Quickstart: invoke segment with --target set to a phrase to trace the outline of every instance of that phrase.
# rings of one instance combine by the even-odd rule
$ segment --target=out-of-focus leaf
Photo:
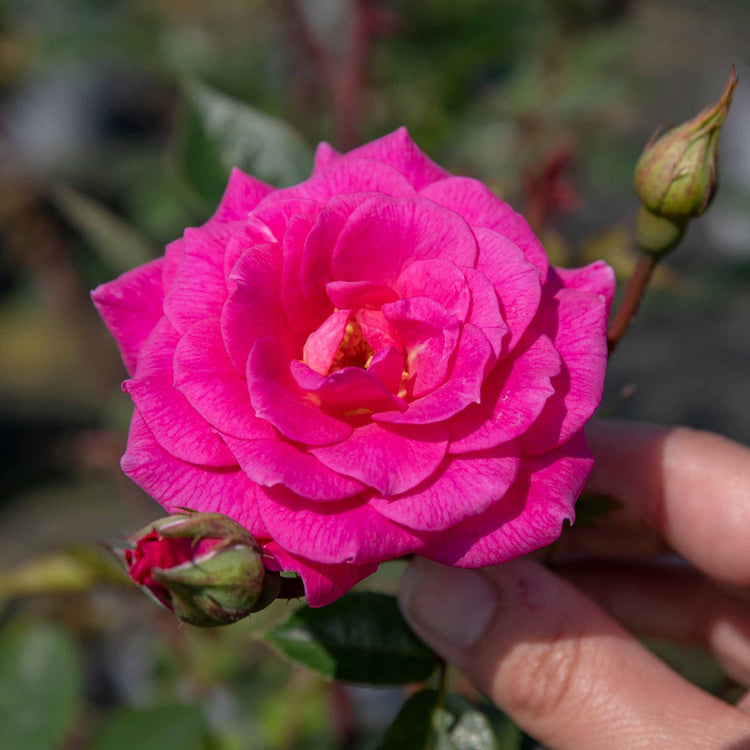
[[[577,500],[575,508],[576,518],[575,520],[576,526],[590,525],[621,507],[619,503],[609,497],[602,495],[590,493],[585,493]]]
[[[391,685],[421,682],[428,678],[438,664],[436,655],[415,637],[402,617],[394,597],[374,592],[351,592],[327,607],[313,609],[306,607],[299,609],[284,623],[271,629],[266,635],[266,639],[289,658],[329,677],[357,683]]]
[[[436,750],[499,750],[499,745],[489,720],[482,712],[475,710],[468,710],[461,715],[453,725],[447,735],[438,746]],[[505,745],[502,750],[507,750]]]
[[[0,747],[41,750],[60,748],[77,714],[81,700],[82,682],[75,644],[65,631],[54,625],[47,623],[21,628],[14,622],[0,635]]]
[[[186,86],[187,96],[193,113],[198,117],[213,150],[225,171],[225,182],[231,167],[238,167],[258,178],[277,186],[288,186],[309,177],[312,161],[312,152],[296,130],[281,120],[258,111],[244,102],[239,101],[205,85],[193,82]],[[197,152],[197,133],[193,139],[193,146]],[[198,154],[185,154],[189,158]]]
[[[169,748],[184,750],[206,750],[209,746],[208,728],[199,708],[180,705],[165,705],[142,709],[130,709],[119,712],[107,720],[96,735],[92,744],[92,750],[162,750]]]
[[[432,746],[432,742],[434,734],[434,714],[440,703],[440,693],[433,689],[424,689],[410,697],[404,704],[378,746],[376,750],[401,750],[405,748],[412,750],[429,750]]]
[[[51,196],[56,206],[75,229],[79,231],[90,246],[108,266],[117,272],[123,272],[154,258],[155,256],[149,243],[139,232],[99,203],[69,186],[59,185],[51,191]]]
[[[491,720],[487,714],[478,709],[461,695],[449,694],[446,698],[443,706],[436,711],[433,722],[436,730],[436,739],[433,750],[508,750],[518,750],[521,746],[522,732],[503,715],[498,712],[495,720]],[[502,735],[502,742],[498,741],[497,731]]]

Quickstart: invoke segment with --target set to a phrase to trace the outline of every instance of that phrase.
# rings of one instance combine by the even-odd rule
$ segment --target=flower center
[[[330,368],[329,373],[351,366],[364,369],[371,361],[374,351],[365,338],[360,325],[356,320],[352,320],[347,325],[342,339]]]

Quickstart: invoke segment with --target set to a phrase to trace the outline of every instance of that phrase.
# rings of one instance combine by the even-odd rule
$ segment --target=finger
[[[639,424],[605,420],[590,424],[587,436],[596,461],[588,487],[593,492],[607,495],[623,503],[621,518],[659,529],[668,543],[705,572],[726,582],[741,585],[750,585],[750,545],[747,541],[750,533],[750,449],[714,434],[680,428],[670,430]]]
[[[405,616],[420,636],[448,660],[458,665],[470,679],[527,732],[556,750],[606,748],[614,750],[641,748],[672,748],[741,747],[740,742],[750,740],[750,717],[690,685],[659,661],[593,603],[571,585],[531,559],[524,559],[479,571],[448,568],[419,559],[407,569],[398,598]]]
[[[703,646],[711,650],[729,676],[741,684],[750,685],[750,602],[747,598],[717,587],[709,580],[692,570],[648,565],[599,563],[580,563],[556,566],[554,570],[581,590],[628,630],[640,635],[667,639]]]

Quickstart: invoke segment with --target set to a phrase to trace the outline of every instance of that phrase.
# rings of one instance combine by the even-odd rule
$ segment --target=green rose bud
[[[185,622],[204,627],[230,624],[268,606],[277,596],[281,583],[280,574],[267,571],[263,564],[262,550],[255,539],[241,526],[222,514],[214,513],[185,513],[167,517],[150,524],[130,538],[127,548],[114,550],[132,579],[155,599]]]

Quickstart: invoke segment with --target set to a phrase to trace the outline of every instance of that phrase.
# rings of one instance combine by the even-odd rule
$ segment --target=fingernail
[[[407,569],[402,579],[399,591],[399,603],[406,619],[423,639],[440,650],[441,645],[446,648],[464,650],[472,646],[486,630],[496,608],[497,593],[481,574],[473,570],[460,569],[443,566],[418,558]]]

